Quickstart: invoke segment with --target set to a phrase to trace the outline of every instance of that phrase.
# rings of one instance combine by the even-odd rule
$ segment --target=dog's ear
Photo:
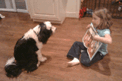
[[[46,25],[43,23],[41,23],[39,24],[41,28],[46,28]]]
[[[38,40],[44,44],[46,44],[46,43],[48,39],[52,34],[52,31],[51,30],[47,30],[46,27],[42,27],[40,33],[38,35]]]

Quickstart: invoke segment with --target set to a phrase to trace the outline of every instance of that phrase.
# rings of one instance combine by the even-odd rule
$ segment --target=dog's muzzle
[[[52,26],[52,30],[54,34],[57,29],[56,27]]]

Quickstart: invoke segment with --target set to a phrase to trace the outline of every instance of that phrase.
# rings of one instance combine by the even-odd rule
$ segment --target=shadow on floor
[[[91,69],[100,73],[104,75],[109,76],[111,75],[111,73],[109,65],[111,59],[110,58],[109,54],[107,54],[103,59],[95,63],[91,66],[90,67],[86,67],[82,65],[81,66],[86,69]]]

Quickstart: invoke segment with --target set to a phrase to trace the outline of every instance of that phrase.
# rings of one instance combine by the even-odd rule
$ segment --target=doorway
[[[0,11],[8,11],[17,12],[21,12],[28,13],[27,4],[27,0],[0,0]]]

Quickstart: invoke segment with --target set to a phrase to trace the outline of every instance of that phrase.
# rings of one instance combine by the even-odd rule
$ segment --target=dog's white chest
[[[42,42],[39,42],[36,44],[39,49],[41,49],[43,45]]]

